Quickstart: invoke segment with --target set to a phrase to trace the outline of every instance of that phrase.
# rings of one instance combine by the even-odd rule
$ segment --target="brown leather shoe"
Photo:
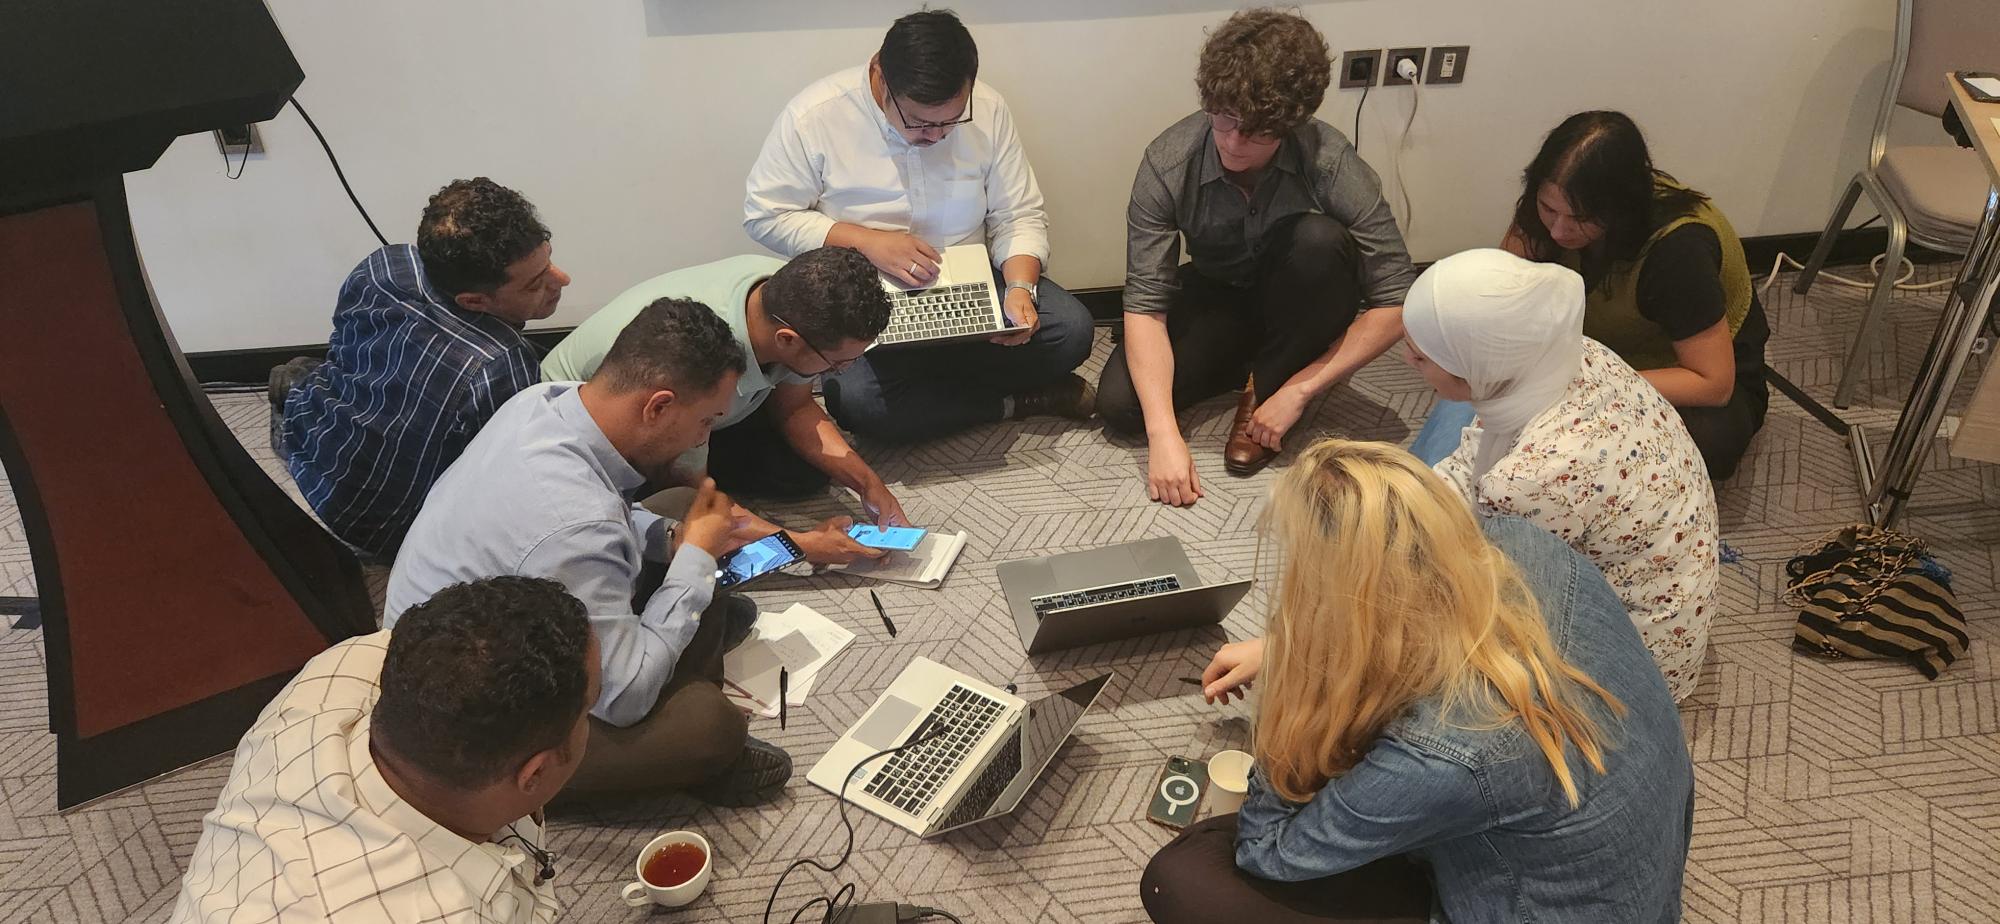
[[[1255,474],[1268,464],[1277,454],[1251,439],[1247,433],[1256,408],[1254,382],[1249,382],[1244,386],[1234,418],[1224,453],[1226,471],[1231,475],[1245,477]]]

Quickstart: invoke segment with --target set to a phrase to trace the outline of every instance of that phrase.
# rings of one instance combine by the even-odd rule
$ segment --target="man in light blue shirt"
[[[708,471],[729,494],[788,499],[824,492],[830,479],[855,493],[873,521],[886,525],[908,525],[897,498],[812,397],[812,380],[853,365],[886,326],[891,306],[872,265],[856,250],[831,247],[814,249],[787,262],[764,256],[739,256],[669,272],[634,285],[583,322],[548,355],[542,367],[545,380],[577,380],[591,376],[619,333],[642,308],[660,298],[691,298],[709,306],[730,325],[749,366],[736,384],[730,409],[716,425],[713,439],[682,463],[691,472]],[[878,555],[848,538],[843,528],[791,533],[811,562],[833,564]],[[747,524],[765,535],[777,528],[758,519]]]
[[[717,555],[732,546],[736,524],[729,499],[706,481],[676,536],[663,519],[631,503],[630,494],[648,482],[661,485],[674,459],[703,440],[727,412],[746,364],[728,325],[705,306],[687,299],[662,299],[646,307],[624,328],[588,382],[547,382],[526,389],[502,406],[433,488],[401,547],[389,584],[384,623],[392,628],[403,611],[451,584],[510,574],[554,579],[584,603],[599,643],[603,690],[593,706],[589,749],[568,790],[582,794],[679,787],[716,804],[746,805],[774,795],[790,777],[790,759],[781,749],[747,738],[745,719],[720,689],[722,653],[755,616],[754,606],[712,606]],[[664,581],[648,596],[639,585],[645,562],[667,562]]]

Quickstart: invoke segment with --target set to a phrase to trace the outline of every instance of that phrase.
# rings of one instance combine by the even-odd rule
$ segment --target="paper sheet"
[[[724,656],[724,692],[745,709],[766,717],[778,716],[779,668],[789,671],[786,700],[792,707],[804,704],[820,669],[855,639],[854,634],[804,604],[795,604],[781,613],[761,612],[750,637]]]
[[[879,561],[860,561],[831,569],[866,578],[928,588],[939,587],[965,546],[967,539],[965,532],[947,533],[933,531],[920,541],[916,548],[908,552],[893,552]]]

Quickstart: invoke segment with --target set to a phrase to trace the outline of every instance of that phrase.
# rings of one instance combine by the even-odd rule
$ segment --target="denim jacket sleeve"
[[[1239,868],[1261,878],[1294,882],[1336,874],[1390,856],[1489,827],[1492,813],[1477,776],[1465,766],[1418,751],[1398,739],[1384,737],[1355,767],[1326,785],[1307,804],[1288,803],[1271,789],[1260,768],[1253,773],[1249,796],[1239,811],[1236,859]]]

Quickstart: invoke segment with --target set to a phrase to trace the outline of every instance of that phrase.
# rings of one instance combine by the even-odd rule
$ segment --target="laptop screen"
[[[1002,743],[1003,750],[986,772],[996,774],[1011,771],[1011,778],[1003,785],[976,786],[943,823],[941,827],[957,827],[1011,812],[1019,803],[1111,679],[1112,674],[1105,674],[1027,704],[1026,713],[1009,741]],[[992,792],[992,796],[980,798],[983,792]]]

